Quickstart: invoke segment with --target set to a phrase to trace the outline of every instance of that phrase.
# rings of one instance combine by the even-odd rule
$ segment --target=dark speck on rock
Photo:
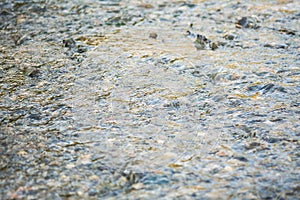
[[[233,157],[233,158],[243,162],[247,162],[249,160],[243,156],[237,156]]]
[[[72,48],[76,47],[76,43],[74,39],[70,38],[68,39],[64,39],[63,41],[64,47]]]
[[[153,32],[152,31],[149,35],[149,38],[156,39],[158,37],[157,33]]]
[[[237,26],[238,28],[245,27],[247,26],[248,22],[248,18],[246,17],[242,17],[239,21],[238,19]]]
[[[41,72],[37,69],[33,70],[27,75],[32,78],[37,77],[38,77],[40,73]]]
[[[236,37],[235,36],[231,34],[227,34],[223,36],[226,40],[232,40]]]

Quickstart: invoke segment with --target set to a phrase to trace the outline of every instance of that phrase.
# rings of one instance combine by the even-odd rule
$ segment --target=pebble
[[[158,35],[156,34],[158,33],[152,32],[149,34],[149,38],[156,39],[157,39]]]

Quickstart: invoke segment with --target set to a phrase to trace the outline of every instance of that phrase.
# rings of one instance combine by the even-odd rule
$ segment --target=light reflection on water
[[[76,131],[80,131],[79,141],[103,141],[98,145],[99,151],[114,152],[112,159],[118,162],[122,159],[129,160],[134,163],[138,163],[138,170],[148,168],[152,170],[192,157],[209,151],[218,141],[219,132],[204,133],[203,129],[209,130],[208,125],[200,122],[201,115],[207,111],[200,107],[204,103],[200,101],[207,94],[201,81],[189,75],[182,74],[175,68],[171,66],[167,56],[146,56],[145,52],[134,52],[145,57],[129,54],[120,56],[107,66],[102,60],[97,58],[101,57],[94,52],[92,58],[82,65],[91,67],[85,73],[88,77],[79,77],[74,84],[72,102]],[[202,97],[196,94],[198,89],[203,93]],[[189,68],[194,67],[188,64]],[[95,77],[103,76],[99,79]]]
[[[119,156],[134,160],[140,160],[138,168],[150,167],[151,165],[163,167],[171,163],[180,162],[182,157],[205,156],[216,147],[227,142],[221,139],[222,134],[232,132],[237,127],[244,123],[244,113],[255,113],[255,105],[263,101],[262,93],[248,92],[246,88],[256,84],[268,84],[271,79],[263,77],[258,81],[256,73],[275,73],[273,69],[264,64],[270,60],[279,60],[285,55],[273,56],[273,50],[263,50],[261,54],[254,53],[252,49],[241,52],[238,48],[230,49],[222,47],[215,51],[197,51],[189,38],[185,37],[184,33],[164,29],[159,31],[158,39],[148,38],[152,28],[145,29],[137,27],[130,30],[119,28],[116,34],[108,34],[104,42],[89,53],[88,58],[81,64],[82,68],[80,72],[84,76],[79,76],[75,82],[72,96],[76,131],[81,130],[80,140],[97,140],[105,138],[105,143],[111,143],[100,151],[115,152],[113,159],[119,160]],[[255,54],[256,60],[252,61]],[[251,130],[251,135],[256,130]],[[256,50],[261,51],[260,46]]]

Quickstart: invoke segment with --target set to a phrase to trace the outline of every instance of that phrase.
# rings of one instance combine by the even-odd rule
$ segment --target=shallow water
[[[1,180],[1,195],[3,199],[34,199],[38,198],[73,199],[86,198],[127,199],[190,199],[295,199],[299,194],[299,16],[300,4],[296,1],[273,1],[267,2],[253,1],[249,3],[200,1],[166,1],[159,3],[152,1],[82,1],[31,1],[1,2],[1,89]],[[217,49],[197,49],[194,42],[196,34],[201,34],[219,45]],[[248,21],[245,25],[237,22],[244,16]]]

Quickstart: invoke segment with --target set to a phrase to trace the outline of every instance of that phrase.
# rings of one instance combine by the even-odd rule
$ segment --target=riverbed
[[[300,86],[300,55],[299,51],[300,5],[298,1],[289,0],[265,1],[207,1],[203,0],[143,1],[117,0],[106,1],[80,0],[73,1],[55,0],[19,0],[14,2],[2,0],[0,4],[0,143],[0,199],[297,199],[300,195],[300,131]]]

